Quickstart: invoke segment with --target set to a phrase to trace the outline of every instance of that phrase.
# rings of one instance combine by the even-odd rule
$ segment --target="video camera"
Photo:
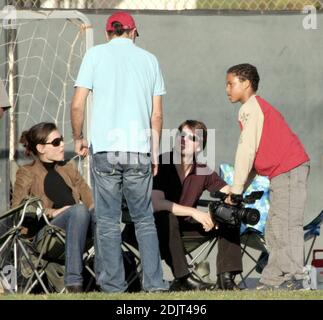
[[[236,205],[230,205],[225,203],[225,199],[226,199],[228,195],[219,191],[210,193],[211,197],[216,199],[216,200],[209,202],[209,211],[214,222],[223,223],[235,226],[240,225],[241,222],[245,224],[255,225],[259,222],[260,218],[260,214],[258,210],[254,208],[247,208],[243,205],[248,204],[253,204],[257,200],[261,198],[264,192],[262,191],[255,191],[248,195],[244,197],[241,195],[237,195],[231,194],[231,199]]]

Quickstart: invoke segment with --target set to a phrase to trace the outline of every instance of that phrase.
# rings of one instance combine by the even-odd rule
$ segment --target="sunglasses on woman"
[[[61,136],[61,137],[53,139],[51,142],[43,143],[45,145],[50,144],[55,147],[56,147],[60,146],[61,142],[65,141],[63,140],[63,136]]]

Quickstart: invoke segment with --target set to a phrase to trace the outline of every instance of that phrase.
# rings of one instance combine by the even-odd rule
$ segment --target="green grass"
[[[0,295],[0,300],[323,300],[323,291],[266,291],[244,290],[243,291],[237,292],[220,291],[216,292],[181,292],[177,293],[173,292],[163,293],[144,293],[128,294],[130,293],[117,294],[97,293],[97,292],[78,294],[62,294],[34,295],[30,294],[28,295],[18,294]]]

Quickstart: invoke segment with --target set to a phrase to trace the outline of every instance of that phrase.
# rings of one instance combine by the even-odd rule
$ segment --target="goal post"
[[[1,181],[0,188],[4,188],[4,184],[10,185],[14,178],[17,166],[25,163],[21,147],[18,142],[21,133],[37,123],[44,121],[55,122],[64,137],[66,159],[72,158],[75,154],[70,121],[70,105],[74,90],[74,85],[82,59],[87,49],[93,46],[93,30],[89,19],[79,11],[73,10],[58,10],[46,11],[16,10],[10,5],[0,12],[0,77],[6,86],[12,107],[7,116],[7,146],[9,153],[9,159],[0,159],[1,163],[6,161],[9,168],[6,173],[6,178]],[[83,176],[89,181],[88,159],[82,162]],[[89,124],[91,99],[88,99],[85,132],[88,132]]]

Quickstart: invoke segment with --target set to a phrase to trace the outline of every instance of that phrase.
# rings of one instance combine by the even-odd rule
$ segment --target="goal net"
[[[64,137],[66,155],[66,159],[72,158],[74,154],[70,120],[70,105],[74,90],[73,86],[83,57],[87,49],[93,45],[93,32],[89,22],[85,16],[77,11],[43,11],[15,10],[13,6],[0,11],[0,77],[6,86],[12,107],[6,117],[7,126],[6,130],[7,148],[9,152],[9,166],[7,184],[13,180],[17,166],[24,163],[22,149],[18,142],[21,132],[42,121],[55,122]],[[84,176],[87,177],[87,162],[82,163]]]

